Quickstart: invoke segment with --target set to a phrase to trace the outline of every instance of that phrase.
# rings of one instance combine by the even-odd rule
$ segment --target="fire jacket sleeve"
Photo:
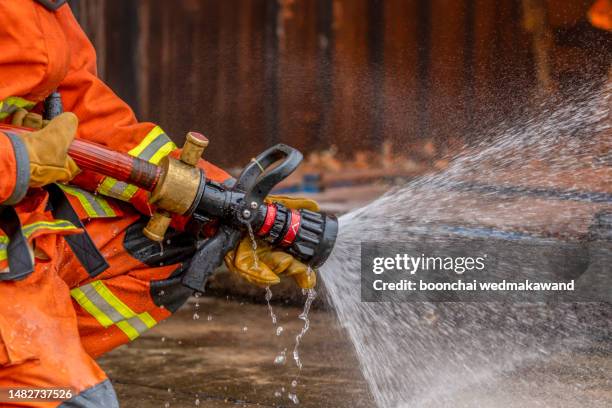
[[[160,127],[148,122],[138,122],[131,108],[123,101],[102,81],[97,77],[96,66],[96,56],[93,47],[71,13],[63,13],[61,16],[65,34],[71,50],[71,60],[68,74],[58,88],[61,94],[65,110],[73,112],[78,116],[80,123],[77,136],[109,147],[117,151],[122,151],[156,164],[165,156],[175,150],[176,146]],[[100,193],[131,202],[138,192],[137,188],[109,178],[96,180],[97,189]],[[226,172],[215,166],[202,160],[201,165],[206,172],[208,178],[224,181],[230,177]],[[92,175],[85,173],[77,179],[77,184],[86,184],[91,181]]]
[[[0,174],[3,174],[0,178],[0,204],[7,205],[13,205],[18,203],[25,195],[28,188],[30,173],[29,158],[25,146],[19,137],[11,132],[0,132]]]

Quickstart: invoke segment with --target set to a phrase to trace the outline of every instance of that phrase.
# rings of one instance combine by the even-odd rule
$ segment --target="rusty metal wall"
[[[133,106],[141,119],[157,122],[179,141],[188,129],[204,131],[212,141],[207,157],[222,165],[240,165],[272,143],[286,142],[306,151],[337,145],[341,154],[352,154],[355,150],[380,148],[383,140],[392,141],[396,149],[408,149],[424,140],[433,140],[439,145],[476,138],[481,123],[511,117],[530,98],[537,84],[530,34],[524,29],[521,0],[178,0],[172,1],[140,0],[72,0],[76,14],[98,49],[100,72],[113,88]],[[585,10],[584,5],[568,11],[573,19]]]

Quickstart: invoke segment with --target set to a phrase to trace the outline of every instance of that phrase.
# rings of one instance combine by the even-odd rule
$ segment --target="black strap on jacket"
[[[90,236],[85,232],[81,234],[68,235],[64,237],[66,241],[79,261],[91,277],[97,276],[109,267],[108,263],[93,242]],[[49,194],[49,201],[54,218],[59,219],[63,219],[69,221],[79,228],[84,228],[83,224],[67,198],[61,188],[54,184],[51,184],[45,187]]]
[[[64,4],[66,3],[66,0],[35,0],[46,8],[51,11],[55,11]]]
[[[7,247],[7,254],[9,271],[5,273],[0,273],[0,281],[13,280],[22,280],[32,273],[34,269],[33,258],[28,245],[27,240],[23,233],[20,220],[15,210],[12,206],[3,206],[0,206],[0,227],[6,234],[9,240]]]

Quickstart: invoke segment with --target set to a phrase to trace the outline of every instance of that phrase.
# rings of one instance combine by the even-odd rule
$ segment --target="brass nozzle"
[[[146,226],[143,230],[143,234],[148,238],[154,241],[158,242],[162,242],[168,227],[169,227],[171,220],[171,216],[168,212],[161,210],[163,211],[156,211],[152,216]]]
[[[197,164],[202,155],[203,152],[209,143],[208,139],[203,135],[199,133],[193,132],[187,132],[186,139],[182,149],[180,160],[184,163],[188,164],[192,166],[197,166]]]
[[[204,135],[194,132],[188,132],[179,160],[166,156],[161,160],[162,175],[149,201],[160,209],[154,213],[143,231],[144,235],[153,241],[162,242],[171,220],[171,214],[184,214],[188,212],[196,198],[200,182],[203,177],[197,166],[199,160],[209,141]]]

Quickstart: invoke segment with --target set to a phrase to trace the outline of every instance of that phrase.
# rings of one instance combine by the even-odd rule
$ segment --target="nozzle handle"
[[[242,235],[241,231],[230,226],[222,224],[215,235],[204,242],[191,259],[189,268],[183,276],[181,280],[182,284],[196,291],[203,292],[206,281],[216,268],[220,266],[224,258],[225,254],[236,247]]]
[[[289,176],[300,164],[304,156],[296,149],[284,144],[277,144],[261,153],[248,164],[241,173],[232,191],[237,191],[244,192],[244,197],[243,204],[244,208],[256,208],[263,203],[265,198],[277,184]],[[242,221],[248,223],[252,222],[255,216],[255,211],[249,211],[250,217],[242,216]],[[278,165],[274,165],[279,161],[281,161]]]

